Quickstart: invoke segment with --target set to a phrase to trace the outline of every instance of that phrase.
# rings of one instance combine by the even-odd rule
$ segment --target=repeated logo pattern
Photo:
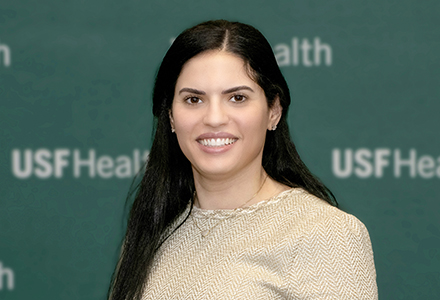
[[[53,150],[45,148],[41,148],[36,150],[28,149],[23,150],[17,149],[13,149],[11,155],[12,172],[15,177],[21,179],[26,179],[32,177],[43,179],[50,178],[64,178],[69,172],[73,178],[79,178],[85,176],[92,178],[98,177],[106,179],[113,178],[117,178],[121,179],[128,178],[132,178],[140,169],[148,157],[149,151],[142,152],[138,149],[134,149],[131,155],[118,155],[116,158],[109,155],[98,155],[96,149],[89,149],[89,151],[83,151],[76,149],[59,148]]]
[[[5,290],[13,290],[15,285],[15,275],[12,269],[10,268],[5,267],[1,261],[0,262],[0,291]]]
[[[425,179],[440,178],[440,156],[436,157],[424,154],[419,154],[416,149],[411,149],[407,151],[399,149],[382,148],[372,149],[365,148],[353,149],[349,148],[342,150],[337,148],[332,151],[332,170],[334,175],[339,178],[346,178],[354,176],[360,178],[368,178],[372,177],[379,178],[390,175],[396,178],[420,178]]]
[[[0,65],[3,64],[3,66],[8,67],[11,65],[11,51],[8,45],[4,44],[0,44]]]

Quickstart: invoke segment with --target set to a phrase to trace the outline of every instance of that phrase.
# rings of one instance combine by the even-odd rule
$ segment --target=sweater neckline
[[[207,209],[203,209],[193,206],[191,214],[192,217],[201,218],[220,218],[218,219],[229,218],[235,216],[250,214],[267,206],[277,203],[291,195],[301,193],[303,189],[297,188],[290,188],[270,198],[261,201],[246,207],[234,209],[213,209],[215,210]]]

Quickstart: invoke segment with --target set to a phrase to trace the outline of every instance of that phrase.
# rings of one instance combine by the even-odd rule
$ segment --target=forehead
[[[210,50],[197,55],[186,62],[183,67],[176,84],[176,89],[182,88],[185,85],[193,85],[202,86],[207,85],[211,87],[221,85],[224,89],[230,85],[244,84],[256,86],[257,85],[253,79],[249,75],[247,63],[241,58],[229,52],[216,50]]]

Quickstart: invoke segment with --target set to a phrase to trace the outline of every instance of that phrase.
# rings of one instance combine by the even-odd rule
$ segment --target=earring
[[[273,125],[271,129],[273,131],[275,131],[277,129],[277,125]]]
[[[175,130],[172,126],[171,131],[173,134],[175,131]]]

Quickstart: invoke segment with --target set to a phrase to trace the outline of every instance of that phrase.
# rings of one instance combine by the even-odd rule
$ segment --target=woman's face
[[[182,151],[191,163],[194,171],[203,176],[218,178],[236,175],[246,170],[256,170],[261,168],[266,131],[276,125],[281,115],[281,109],[278,101],[269,109],[263,89],[249,77],[246,71],[244,61],[235,55],[222,51],[207,51],[192,58],[184,66],[176,84],[170,119]]]

